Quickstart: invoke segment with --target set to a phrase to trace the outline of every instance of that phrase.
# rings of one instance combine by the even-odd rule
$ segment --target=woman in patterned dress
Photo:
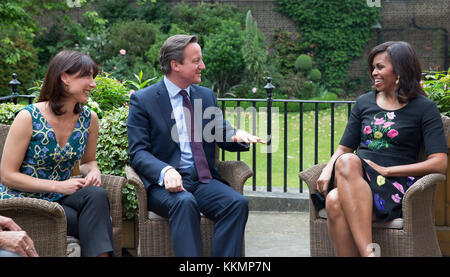
[[[99,68],[89,56],[75,51],[62,51],[53,58],[49,65],[37,103],[27,106],[19,112],[11,126],[5,143],[1,165],[0,199],[16,197],[32,197],[57,202],[63,206],[67,219],[67,231],[69,236],[77,237],[80,241],[82,256],[105,256],[114,255],[112,231],[108,198],[106,192],[101,186],[101,174],[97,166],[95,153],[98,134],[98,118],[95,112],[82,105],[87,102],[90,91],[96,86],[94,80]],[[80,161],[81,178],[70,178],[76,161]]]
[[[328,231],[338,256],[375,256],[372,246],[372,220],[387,221],[402,217],[402,198],[408,188],[420,177],[432,173],[445,173],[447,164],[447,148],[440,114],[435,104],[427,98],[420,84],[421,78],[421,67],[414,50],[407,42],[387,42],[373,48],[368,57],[369,72],[374,83],[374,90],[359,96],[354,106],[339,146],[322,172],[317,182],[318,191],[326,194],[326,206]],[[417,159],[421,143],[425,146],[426,160],[420,163]]]

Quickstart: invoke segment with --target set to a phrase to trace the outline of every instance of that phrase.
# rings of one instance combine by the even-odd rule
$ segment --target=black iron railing
[[[23,98],[23,99],[27,99],[28,103],[28,104],[32,104],[35,97],[34,95],[22,95],[18,94],[16,95],[12,95],[1,97],[0,98],[0,103],[5,103],[12,102],[17,105],[18,99]]]
[[[7,96],[1,97],[0,98],[0,103],[3,103],[12,102],[15,104],[17,104],[18,99],[22,98],[24,99],[28,99],[28,104],[32,104],[35,97],[34,95],[22,95],[18,93],[18,86],[22,83],[17,79],[17,75],[18,74],[14,73],[12,75],[12,79],[9,83],[9,87],[10,86],[12,90],[12,94]]]
[[[314,104],[314,164],[319,163],[319,104],[325,104],[329,106],[331,119],[330,126],[330,157],[334,152],[335,140],[341,138],[335,138],[335,107],[339,105],[346,105],[347,109],[347,117],[349,117],[352,105],[355,101],[331,101],[309,100],[299,100],[271,99],[275,103],[282,103],[283,111],[283,121],[282,125],[283,139],[283,191],[287,192],[288,185],[287,181],[288,151],[288,147],[298,147],[299,151],[299,172],[305,169],[303,164],[304,159],[303,155],[304,151],[304,136],[305,132],[304,127],[304,104]],[[256,120],[257,114],[256,103],[260,102],[267,103],[267,99],[256,99],[236,98],[232,99],[222,98],[217,99],[221,104],[222,111],[226,115],[226,102],[236,102],[236,113],[237,123],[235,127],[239,129],[240,125],[241,111],[240,107],[242,102],[247,102],[251,103],[253,114],[251,120],[253,121],[252,130],[245,130],[254,135],[261,135],[256,133]],[[299,143],[297,146],[289,145],[288,136],[288,103],[294,103],[298,104],[299,123]],[[272,192],[272,152],[270,151],[271,143],[271,139],[267,143],[267,191]],[[257,161],[256,156],[256,148],[254,144],[251,148],[252,156],[252,163],[251,167],[254,173],[252,180],[252,189],[256,190],[257,183],[256,174],[257,171],[256,166]],[[271,110],[267,109],[267,122],[269,126],[272,123]],[[271,138],[272,132],[271,128],[267,125],[267,137]],[[303,192],[303,183],[299,180],[299,192]],[[226,156],[225,151],[221,151],[221,160],[225,160]],[[237,160],[241,160],[241,155],[238,151],[237,156]]]
[[[319,164],[319,105],[322,105],[321,109],[329,109],[330,113],[330,158],[334,151],[335,141],[341,138],[335,138],[335,110],[336,106],[346,106],[347,114],[347,119],[350,115],[352,106],[356,101],[336,101],[314,100],[298,100],[272,99],[271,90],[266,99],[258,99],[236,98],[231,99],[225,98],[218,99],[225,118],[227,113],[227,106],[231,106],[235,107],[235,114],[237,121],[235,127],[239,129],[241,124],[241,115],[243,103],[248,102],[243,106],[250,107],[252,130],[245,130],[254,135],[262,136],[256,132],[256,125],[257,117],[261,111],[257,111],[257,102],[259,108],[264,107],[267,114],[267,138],[272,138],[272,109],[270,107],[275,104],[277,110],[281,107],[283,115],[283,123],[278,125],[283,133],[283,183],[282,185],[284,193],[288,191],[288,149],[298,147],[299,153],[299,165],[298,172],[304,170],[304,139],[305,135],[304,124],[305,105],[313,106],[314,116],[314,164]],[[298,145],[293,145],[288,142],[288,114],[292,115],[293,105],[297,105],[297,110],[295,113],[299,113],[299,141]],[[267,191],[272,192],[272,167],[272,139],[267,140]],[[252,145],[251,150],[252,159],[251,166],[254,173],[252,180],[252,190],[257,190],[257,180],[256,175],[257,169],[256,165],[257,161],[256,149],[256,145]],[[299,192],[303,193],[303,184],[299,179]],[[221,160],[225,160],[225,151],[221,151]],[[237,156],[237,160],[241,160],[241,155],[238,151]],[[227,102],[235,102],[235,105],[226,105]],[[288,104],[290,105],[289,110],[292,112],[288,112]]]

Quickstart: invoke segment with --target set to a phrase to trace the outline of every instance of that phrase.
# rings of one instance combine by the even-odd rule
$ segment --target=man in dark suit
[[[162,70],[165,75],[162,81],[132,94],[130,101],[130,108],[127,125],[131,165],[143,181],[147,189],[149,209],[169,219],[173,249],[176,256],[202,256],[202,245],[200,231],[200,212],[216,222],[212,250],[212,256],[242,256],[242,240],[248,215],[248,200],[235,191],[221,179],[214,161],[216,143],[222,148],[229,151],[247,151],[250,143],[265,142],[260,138],[253,136],[242,130],[235,130],[222,116],[214,92],[207,88],[195,85],[201,83],[201,71],[206,68],[202,60],[202,53],[196,36],[176,35],[167,39],[160,51],[160,61]]]

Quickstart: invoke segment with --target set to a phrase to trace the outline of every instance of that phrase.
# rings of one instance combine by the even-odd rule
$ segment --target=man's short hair
[[[171,61],[174,60],[182,64],[184,59],[184,50],[186,46],[190,43],[195,43],[198,41],[198,37],[194,35],[175,35],[168,38],[164,43],[160,50],[159,57],[162,73],[166,75],[170,73],[172,69],[171,68]]]

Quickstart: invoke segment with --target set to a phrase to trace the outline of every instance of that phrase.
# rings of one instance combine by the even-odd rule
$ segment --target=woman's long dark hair
[[[88,55],[75,51],[69,51],[65,50],[58,53],[50,62],[41,90],[40,95],[37,101],[38,102],[48,101],[51,109],[57,115],[61,115],[66,112],[62,110],[62,99],[67,96],[67,92],[61,78],[61,74],[64,73],[71,75],[79,72],[78,77],[89,76],[92,72],[94,79],[98,72],[98,66]],[[77,114],[81,112],[81,104],[76,104],[73,112]]]
[[[399,89],[395,92],[398,100],[401,103],[405,103],[421,94],[427,96],[420,83],[422,76],[421,66],[419,60],[413,47],[406,42],[398,41],[399,42],[392,41],[388,41],[373,48],[369,54],[368,59],[369,74],[373,81],[372,73],[374,69],[373,62],[375,56],[383,52],[387,53],[391,61],[395,73],[399,75]]]

